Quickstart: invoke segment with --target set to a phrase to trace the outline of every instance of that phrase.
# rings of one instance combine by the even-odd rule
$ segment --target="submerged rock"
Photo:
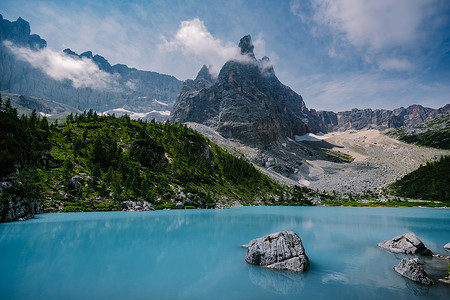
[[[275,233],[253,240],[248,244],[242,246],[247,248],[246,258],[245,259],[247,263],[264,266],[271,269],[286,270],[297,272],[305,272],[310,263],[303,246],[302,241],[298,235],[291,231],[284,231]]]
[[[386,240],[378,244],[378,246],[389,251],[396,253],[414,254],[427,255],[431,255],[433,254],[431,250],[425,247],[421,240],[413,233],[408,233],[396,237],[391,240]]]
[[[434,283],[428,276],[423,267],[423,263],[417,258],[405,258],[401,260],[398,266],[394,266],[394,270],[401,275],[411,280],[420,284],[429,285],[433,285]]]

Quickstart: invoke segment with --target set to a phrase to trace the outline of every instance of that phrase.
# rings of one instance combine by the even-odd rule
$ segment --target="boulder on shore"
[[[275,233],[259,238],[250,241],[249,244],[242,246],[247,248],[246,258],[245,259],[248,264],[260,265],[271,269],[286,270],[297,272],[305,272],[310,263],[303,246],[302,241],[298,235],[291,231],[284,231]]]
[[[391,240],[386,240],[378,244],[378,246],[384,249],[395,253],[416,254],[425,255],[429,255],[427,256],[433,255],[432,251],[426,247],[418,237],[413,233],[407,233],[396,237]]]
[[[417,258],[405,258],[401,260],[398,266],[394,266],[394,270],[401,275],[411,280],[420,284],[429,285],[433,285],[434,283],[428,276],[423,267],[423,263]]]

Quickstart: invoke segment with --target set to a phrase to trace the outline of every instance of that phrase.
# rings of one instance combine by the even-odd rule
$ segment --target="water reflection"
[[[418,284],[408,279],[404,278],[402,279],[405,281],[405,285],[407,289],[411,291],[415,296],[425,296],[429,294],[430,287],[425,285]]]
[[[408,232],[415,232],[431,250],[438,253],[450,235],[450,210],[328,208],[324,207],[246,207],[227,210],[202,210],[41,215],[37,219],[20,223],[0,224],[0,298],[11,299],[163,299],[296,299],[301,298],[328,299],[335,297],[359,299],[446,299],[450,289],[441,283],[430,288],[420,286],[398,275],[392,268],[399,263],[403,255],[391,253],[377,247],[378,242]],[[311,264],[310,269],[304,274],[276,271],[249,265],[245,262],[245,251],[238,246],[247,243],[252,239],[282,230],[293,230],[301,237]]]
[[[261,267],[254,266],[250,266],[249,271],[249,277],[252,283],[272,293],[280,295],[286,295],[299,294],[304,287],[304,283],[303,280],[304,274],[295,273],[293,272],[281,271],[273,270]]]

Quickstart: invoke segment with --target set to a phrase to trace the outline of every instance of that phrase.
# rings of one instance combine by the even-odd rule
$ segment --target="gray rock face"
[[[252,240],[249,244],[244,246],[247,250],[245,261],[250,264],[259,265],[272,269],[283,270],[287,270],[297,272],[302,272],[306,271],[310,263],[305,251],[300,237],[295,233],[291,231],[284,231],[275,233],[256,239]]]
[[[38,199],[26,198],[19,196],[14,196],[4,201],[0,202],[0,223],[5,222],[17,221],[21,221],[33,218],[35,214],[41,213],[43,208],[41,203]]]
[[[239,61],[229,60],[222,68],[217,79],[213,79],[204,66],[195,80],[186,81],[171,113],[170,120],[177,123],[192,122],[206,125],[218,131],[223,137],[236,139],[247,145],[265,147],[274,142],[284,141],[287,137],[294,139],[296,135],[302,135],[308,132],[319,132],[322,128],[317,119],[306,107],[302,97],[280,82],[276,76],[268,58],[260,60],[254,59],[253,48],[250,36],[246,36],[240,41],[241,53],[250,57],[249,60]]]
[[[81,176],[77,175],[73,175],[68,181],[66,184],[69,189],[74,190],[82,189],[84,180]]]
[[[429,255],[434,254],[427,248],[425,246],[419,238],[413,233],[408,233],[396,237],[391,240],[386,240],[378,244],[378,246],[391,252],[398,253],[412,254]]]
[[[255,59],[256,60],[253,50],[254,50],[254,46],[251,40],[251,36],[249,35],[247,35],[240,39],[239,45],[240,51],[242,55],[247,55],[251,58]]]
[[[428,276],[423,267],[423,263],[417,258],[405,258],[401,260],[398,266],[394,266],[394,270],[401,275],[411,280],[420,284],[429,285],[433,285],[434,283]]]
[[[404,126],[410,128],[414,126],[431,120],[437,117],[450,114],[450,105],[448,104],[445,106],[438,109],[427,108],[420,105],[412,105],[406,108],[401,107],[393,110],[378,109],[374,110],[370,109],[352,109],[354,110],[335,113],[330,111],[325,111],[313,112],[318,118],[326,131],[336,131],[371,129],[385,130],[391,128],[398,128]]]
[[[140,202],[141,201],[135,202],[137,201],[133,201],[127,200],[129,201],[124,201],[120,203],[120,205],[123,211],[151,211],[155,210],[154,206],[150,203],[146,201]]]
[[[139,113],[148,113],[154,111],[165,112],[164,114],[158,113],[149,114],[148,118],[154,118],[158,120],[165,120],[175,101],[180,91],[182,82],[172,76],[129,68],[125,65],[117,65],[111,66],[106,59],[89,51],[85,52],[80,55],[67,48],[64,53],[73,57],[88,59],[92,60],[99,68],[117,79],[115,85],[106,89],[94,89],[87,87],[75,88],[69,80],[54,80],[39,69],[33,67],[27,62],[20,60],[3,44],[4,39],[10,41],[17,46],[38,50],[46,47],[47,42],[36,35],[30,35],[30,24],[22,19],[12,22],[5,20],[0,15],[0,75],[0,90],[6,92],[52,100],[69,105],[82,111],[92,109],[101,112],[117,108],[121,108]]]

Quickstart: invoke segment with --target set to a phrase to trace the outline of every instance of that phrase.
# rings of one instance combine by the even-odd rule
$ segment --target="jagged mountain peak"
[[[11,21],[4,19],[0,14],[0,40],[7,40],[17,45],[30,47],[32,49],[38,49],[45,48],[47,45],[46,41],[40,38],[40,36],[35,34],[31,34],[30,23],[20,17],[15,21]]]
[[[63,50],[63,53],[73,56],[77,56],[78,58],[78,54],[70,49],[71,48],[67,48]]]
[[[206,80],[211,82],[215,80],[214,79],[210,72],[209,68],[205,65],[203,65],[201,69],[197,75],[196,79],[194,80]]]
[[[253,59],[256,59],[253,50],[254,50],[254,46],[252,42],[251,37],[250,35],[246,35],[240,39],[239,46],[241,55],[246,55]]]
[[[93,109],[98,112],[116,109],[124,108],[148,117],[148,112],[156,112],[156,120],[166,120],[168,112],[179,94],[182,82],[172,76],[149,71],[144,71],[118,64],[113,66],[103,57],[99,55],[93,55],[92,51],[85,52],[80,55],[68,48],[63,51],[65,55],[92,61],[103,71],[110,74],[99,73],[95,70],[95,75],[80,69],[75,77],[88,84],[83,88],[68,83],[73,82],[73,76],[71,72],[53,72],[63,76],[63,80],[56,78],[34,58],[25,60],[19,57],[17,53],[3,43],[5,40],[11,42],[14,46],[34,50],[38,50],[46,47],[47,43],[36,34],[30,34],[30,24],[21,18],[14,21],[5,20],[1,15],[0,20],[0,91],[13,93],[58,101],[83,110]],[[93,84],[97,79],[106,84],[107,88]],[[56,55],[53,51],[49,50],[47,54]]]
[[[204,78],[208,69],[204,66],[195,80],[186,81],[169,119],[174,122],[194,122],[203,124],[211,127],[227,138],[237,139],[245,144],[266,147],[273,143],[283,142],[288,137],[293,139],[297,135],[302,135],[308,132],[317,132],[321,129],[315,118],[305,106],[302,97],[280,82],[275,75],[267,57],[257,61],[253,52],[254,47],[251,41],[251,36],[247,35],[240,40],[241,53],[250,57],[252,61],[244,60],[230,60],[224,64],[219,73],[218,80],[205,82]]]

